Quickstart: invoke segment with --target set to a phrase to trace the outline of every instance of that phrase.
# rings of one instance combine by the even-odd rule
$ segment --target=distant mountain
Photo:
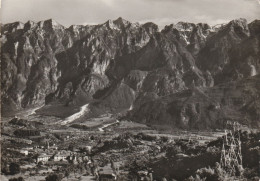
[[[132,111],[128,115],[133,120],[137,120],[143,123],[160,127],[165,126],[170,126],[173,128],[180,128],[189,130],[192,129],[203,130],[208,129],[221,129],[225,127],[228,121],[236,121],[243,125],[255,128],[260,128],[260,75],[247,78],[239,81],[220,84],[213,87],[196,87],[173,94],[156,98],[149,101],[142,102],[137,103]],[[149,97],[145,98],[149,100]]]
[[[14,111],[46,104],[51,109],[52,105],[64,107],[78,107],[84,104],[91,103],[92,114],[100,114],[106,112],[118,112],[129,109],[129,119],[155,124],[167,124],[177,128],[194,129],[215,128],[217,123],[227,119],[242,121],[239,116],[249,120],[242,123],[254,126],[260,126],[256,121],[259,117],[257,105],[249,101],[259,99],[258,75],[260,71],[259,49],[260,21],[256,20],[249,24],[243,19],[234,20],[225,25],[211,27],[207,24],[201,23],[197,24],[181,22],[167,26],[160,32],[155,23],[138,24],[119,18],[115,20],[110,20],[102,24],[89,26],[73,25],[67,28],[52,20],[37,22],[29,21],[25,24],[18,22],[2,25],[1,29],[2,57],[2,68],[1,77],[3,114]],[[204,114],[192,121],[193,113],[188,116],[186,111],[198,109],[203,112],[207,111],[206,107],[217,104],[221,111],[226,105],[218,99],[227,99],[225,92],[229,92],[231,97],[240,97],[234,94],[243,94],[244,89],[238,89],[238,93],[232,90],[242,82],[244,86],[250,81],[249,89],[254,91],[250,98],[245,98],[240,107],[234,106],[230,112],[222,112],[220,117],[212,115],[210,119]],[[188,104],[181,102],[187,99],[191,99],[195,96],[194,100]],[[178,117],[182,109],[184,117]],[[172,104],[169,109],[169,100],[176,103]],[[218,93],[211,93],[215,88]],[[195,107],[199,104],[201,109]],[[238,116],[233,116],[234,111]]]

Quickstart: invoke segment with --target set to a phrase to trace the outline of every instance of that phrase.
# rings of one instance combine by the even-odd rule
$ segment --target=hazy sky
[[[260,19],[260,0],[2,0],[2,6],[1,15],[3,23],[7,23],[17,21],[25,22],[29,20],[38,21],[52,18],[63,25],[68,26],[72,24],[95,24],[102,23],[109,19],[115,19],[119,17],[135,22],[140,22],[142,23],[150,21],[154,22],[162,27],[167,24],[176,23],[180,21],[196,22],[204,22],[212,25],[215,24],[227,22],[240,17],[245,18],[249,21],[256,19]]]

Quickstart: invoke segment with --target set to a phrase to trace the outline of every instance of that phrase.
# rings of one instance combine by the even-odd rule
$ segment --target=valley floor
[[[184,180],[195,174],[198,169],[209,166],[214,167],[215,163],[220,161],[220,146],[219,141],[225,132],[194,132],[178,131],[169,133],[149,127],[143,124],[137,123],[127,120],[118,120],[117,115],[105,114],[95,118],[86,118],[79,116],[66,122],[63,119],[52,116],[45,116],[39,115],[34,112],[22,118],[4,118],[2,124],[1,132],[2,166],[1,175],[3,180],[14,178],[22,177],[26,180],[46,180],[50,177],[59,177],[63,180],[103,180],[107,179],[116,180],[161,180],[164,178],[169,179]],[[81,112],[87,110],[81,108]],[[254,165],[249,169],[255,169]],[[195,164],[190,165],[191,161]]]

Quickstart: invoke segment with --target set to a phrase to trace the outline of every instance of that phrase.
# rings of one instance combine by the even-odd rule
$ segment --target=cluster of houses
[[[55,161],[53,162],[63,161],[67,161],[76,163],[79,162],[88,161],[88,156],[78,153],[79,150],[67,151],[69,150],[58,150],[58,147],[54,144],[51,146],[49,146],[49,143],[45,143],[47,144],[43,146],[37,146],[27,147],[20,150],[16,150],[18,151],[26,156],[30,155],[28,154],[36,155],[35,158],[35,162],[38,163],[40,162],[45,163],[49,161]],[[90,152],[92,147],[88,146],[84,149]]]
[[[51,154],[42,153],[37,156],[36,161],[37,163],[42,162],[44,163],[48,161],[56,161],[54,162],[63,161],[71,161],[78,162],[78,156],[74,153],[66,151],[63,150],[63,151],[57,153]],[[84,155],[83,160],[88,160],[88,158],[89,157],[85,156]]]
[[[75,163],[79,163],[89,161],[89,157],[84,154],[78,152],[79,150],[74,151],[62,150],[52,149],[48,149],[42,152],[37,152],[39,153],[36,159],[36,163],[43,162],[43,163],[49,161],[56,161],[54,162],[62,161],[66,161]],[[90,147],[89,149],[91,149]]]

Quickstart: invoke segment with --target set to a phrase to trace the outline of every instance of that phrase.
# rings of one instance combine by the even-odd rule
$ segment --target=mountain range
[[[179,129],[200,129],[221,129],[227,121],[235,121],[254,128],[260,128],[260,19],[249,23],[244,19],[233,20],[226,24],[213,26],[203,23],[196,24],[185,22],[168,25],[160,31],[157,25],[151,22],[143,24],[135,23],[120,18],[97,25],[73,25],[67,28],[51,19],[38,22],[29,21],[25,23],[17,22],[1,25],[1,83],[2,115],[7,116],[18,111],[45,105],[38,110],[38,114],[53,115],[63,118],[70,115],[84,105],[89,104],[90,112],[85,116],[89,117],[107,113],[119,113],[124,112],[124,118],[134,121],[157,126],[164,126]]]

